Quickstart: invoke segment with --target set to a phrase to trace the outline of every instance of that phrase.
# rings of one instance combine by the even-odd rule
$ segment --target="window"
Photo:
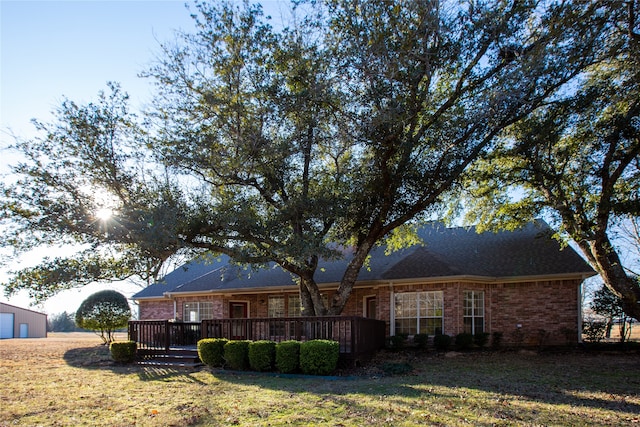
[[[465,333],[478,334],[484,332],[484,292],[480,291],[464,291],[464,312],[463,316],[464,328]]]
[[[268,317],[285,317],[285,311],[284,302],[285,304],[284,296],[269,296],[268,301]]]
[[[268,303],[268,317],[273,318],[281,318],[285,316],[285,301],[284,296],[269,296]],[[269,321],[269,332],[271,336],[283,336],[285,333],[285,326],[284,322],[280,321]]]
[[[186,302],[183,306],[183,321],[190,322],[199,322],[205,319],[213,319],[213,306],[212,302]]]
[[[395,320],[395,334],[402,334],[413,335],[417,333],[428,334],[433,335],[442,333],[443,327],[443,291],[431,291],[429,292],[412,292],[395,294],[394,314]]]
[[[301,306],[300,299],[299,295],[289,295],[288,300],[288,317],[300,317],[301,315]]]

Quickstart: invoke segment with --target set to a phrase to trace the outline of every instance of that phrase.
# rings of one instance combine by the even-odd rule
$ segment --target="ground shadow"
[[[63,358],[68,365],[78,368],[93,370],[108,370],[114,373],[121,374],[127,374],[136,373],[141,380],[146,381],[180,381],[192,383],[201,383],[201,381],[191,375],[195,369],[187,368],[176,368],[161,366],[138,365],[134,363],[130,364],[124,364],[116,362],[111,358],[110,352],[108,346],[98,345],[97,346],[74,348],[69,350],[64,353]]]
[[[402,355],[390,356],[397,363],[409,363],[415,368],[406,375],[388,376],[380,369],[369,369],[369,374],[355,379],[351,377],[326,379],[303,376],[291,381],[287,381],[270,374],[212,372],[218,379],[236,384],[254,385],[294,393],[311,391],[338,404],[348,395],[356,393],[377,396],[387,402],[407,398],[418,399],[427,395],[433,397],[442,386],[463,394],[465,389],[478,390],[493,394],[507,403],[508,399],[527,400],[544,404],[600,408],[630,414],[640,414],[640,405],[628,400],[640,396],[640,355],[632,353],[622,354],[539,354],[534,352],[522,353],[513,352],[509,354],[459,354],[452,358],[434,353],[428,356]],[[446,400],[457,396],[441,393],[441,397]],[[349,406],[358,405],[355,401],[349,400]]]

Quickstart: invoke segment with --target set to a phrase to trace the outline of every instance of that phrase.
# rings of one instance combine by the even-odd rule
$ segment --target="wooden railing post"
[[[169,321],[167,320],[164,321],[165,337],[165,351],[169,351],[170,347],[170,328]]]

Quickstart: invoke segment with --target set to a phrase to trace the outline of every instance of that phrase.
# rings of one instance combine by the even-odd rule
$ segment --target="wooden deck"
[[[201,322],[178,322],[165,320],[129,321],[129,339],[137,342],[139,357],[148,358],[171,353],[177,349],[194,348],[201,338],[218,338],[256,340],[269,340],[277,342],[288,340],[306,341],[317,339],[335,340],[339,343],[341,359],[355,363],[360,360],[368,358],[385,345],[385,321],[352,316],[333,316],[327,317],[250,318],[236,319],[208,319]]]

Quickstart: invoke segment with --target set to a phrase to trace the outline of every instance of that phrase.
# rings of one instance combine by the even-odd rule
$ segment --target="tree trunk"
[[[300,277],[300,290],[301,296],[304,296],[304,300],[301,298],[302,308],[302,316],[323,316],[327,315],[327,310],[322,299],[322,296],[314,279],[312,274],[310,275],[305,275]]]
[[[613,248],[606,234],[602,233],[598,233],[594,239],[589,241],[578,241],[578,245],[596,271],[602,278],[605,285],[616,295],[622,299],[624,312],[629,316],[634,318],[640,321],[640,286],[637,280],[628,276],[624,269],[617,253]]]
[[[344,273],[340,284],[331,301],[329,311],[329,315],[339,315],[343,310],[346,304],[356,282],[360,271],[373,246],[373,239],[369,238],[366,241],[358,246],[353,258],[349,263]]]

